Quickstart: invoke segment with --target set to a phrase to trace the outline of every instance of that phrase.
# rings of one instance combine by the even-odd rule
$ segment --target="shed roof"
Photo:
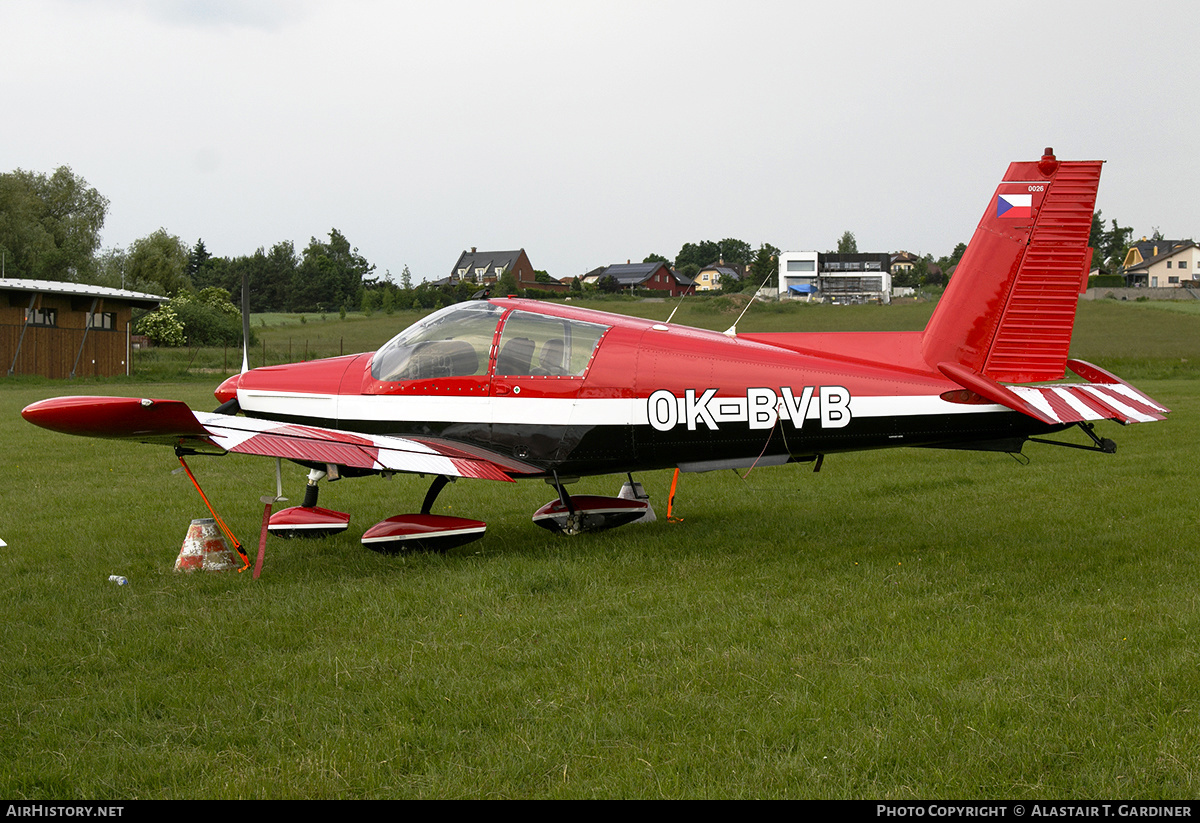
[[[0,290],[47,293],[69,296],[102,297],[122,300],[134,304],[154,307],[170,298],[150,294],[66,281],[53,281],[26,279],[0,279]]]

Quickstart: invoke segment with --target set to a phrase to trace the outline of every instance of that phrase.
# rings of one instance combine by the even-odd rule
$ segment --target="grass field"
[[[1200,376],[1200,342],[1196,338],[1200,302],[1124,302],[1101,300],[1080,302],[1073,355],[1092,357],[1128,378]],[[252,324],[258,341],[249,353],[251,367],[374,350],[428,312],[399,311],[391,316],[378,312],[369,317],[351,313],[347,317],[292,314],[254,315]],[[931,302],[898,303],[887,307],[870,305],[838,306],[794,302],[779,304],[754,304],[737,325],[740,332],[873,330],[878,331],[920,330],[926,325],[935,304]],[[665,320],[674,313],[673,322],[722,331],[735,322],[744,305],[740,298],[718,297],[655,302],[645,302],[616,298],[582,301],[580,306]],[[150,349],[134,353],[134,382],[157,382],[200,375],[232,374],[241,368],[241,352],[236,348]]]
[[[0,796],[11,798],[537,797],[1195,798],[1200,792],[1200,580],[1194,420],[1200,412],[1200,316],[1102,300],[1082,306],[1074,354],[1113,369],[1174,410],[1166,424],[1098,427],[1119,443],[1115,456],[1027,445],[1028,466],[1004,455],[910,450],[832,456],[817,475],[807,466],[683,476],[676,505],[683,522],[664,522],[669,472],[643,476],[660,521],[571,539],[533,527],[528,515],[554,495],[543,483],[460,482],[444,490],[437,509],[489,521],[485,540],[441,555],[379,556],[361,549],[356,534],[379,519],[418,507],[427,482],[414,478],[346,480],[326,486],[321,503],[352,512],[352,533],[333,540],[269,543],[263,576],[172,572],[190,518],[208,515],[168,450],[58,436],[20,421],[22,406],[55,393],[129,393],[178,398],[210,409],[216,375],[150,386],[21,380],[0,384],[0,595],[6,605],[0,648]],[[256,544],[263,495],[275,491],[271,461],[229,456],[189,461],[206,491],[243,541]],[[762,313],[738,328],[921,328],[929,306]],[[379,316],[358,321],[306,322],[302,328],[361,327],[364,338],[407,321]],[[613,495],[621,478],[585,479],[577,491]],[[299,500],[303,471],[285,468],[285,494]],[[715,308],[703,326],[724,328],[732,320]],[[106,582],[109,573],[130,578],[123,588]]]

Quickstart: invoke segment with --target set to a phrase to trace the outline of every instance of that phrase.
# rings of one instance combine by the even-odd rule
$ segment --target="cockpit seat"
[[[495,374],[500,375],[529,375],[531,367],[535,345],[532,339],[523,337],[516,337],[505,343],[497,356]]]

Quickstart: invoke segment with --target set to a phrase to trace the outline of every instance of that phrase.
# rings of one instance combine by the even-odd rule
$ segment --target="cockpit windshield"
[[[378,350],[372,362],[372,376],[377,380],[391,382],[488,374],[490,350],[497,323],[504,311],[499,307],[480,301],[451,306],[436,312],[407,328]]]
[[[489,371],[489,358],[497,325],[505,309],[481,301],[460,304],[437,311],[403,331],[378,350],[372,361],[371,374],[376,381],[395,382],[453,377],[486,376]],[[508,314],[503,328],[496,357],[495,376],[582,377],[598,344],[608,327],[599,324],[515,310]]]

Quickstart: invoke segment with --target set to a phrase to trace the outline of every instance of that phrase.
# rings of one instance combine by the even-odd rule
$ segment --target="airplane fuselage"
[[[515,300],[491,301],[496,328],[486,346],[479,345],[473,374],[440,374],[436,364],[423,375],[412,369],[399,380],[379,379],[374,353],[251,371],[240,378],[237,399],[248,416],[375,434],[432,438],[488,449],[565,476],[648,470],[679,466],[698,470],[807,460],[821,454],[883,447],[1012,443],[1055,429],[996,404],[951,402],[941,396],[960,387],[911,358],[912,334],[785,335],[790,349],[753,339],[566,306]],[[574,322],[600,335],[580,368],[564,373],[535,373],[540,351],[561,345],[559,336],[534,341],[509,328],[532,313],[569,333]],[[503,353],[511,339],[528,340],[526,366],[503,367]],[[818,349],[840,350],[853,343],[871,350],[871,356],[827,355]],[[453,322],[435,334],[453,334]],[[447,349],[453,337],[433,341]]]

